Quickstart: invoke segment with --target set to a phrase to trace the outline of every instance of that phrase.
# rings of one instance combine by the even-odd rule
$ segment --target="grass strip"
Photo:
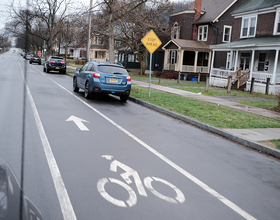
[[[276,147],[276,148],[280,150],[280,139],[274,139],[269,142],[272,142]]]
[[[230,108],[223,106],[188,98],[181,96],[158,91],[154,90],[151,90],[151,98],[148,97],[148,88],[133,86],[131,93],[131,96],[164,108],[169,110],[180,114],[197,120],[215,127],[222,128],[242,129],[251,128],[280,128],[280,122],[276,120],[245,112],[234,110]]]

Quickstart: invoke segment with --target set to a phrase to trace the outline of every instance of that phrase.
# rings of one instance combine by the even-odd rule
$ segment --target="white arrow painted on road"
[[[77,125],[80,130],[85,131],[89,131],[89,129],[82,123],[85,122],[89,123],[89,122],[85,120],[72,115],[73,116],[71,116],[65,121],[72,121]]]

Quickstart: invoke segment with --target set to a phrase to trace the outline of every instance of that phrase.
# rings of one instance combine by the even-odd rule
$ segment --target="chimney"
[[[194,22],[195,22],[200,18],[201,12],[202,0],[195,0],[195,7],[194,5],[195,9]]]
[[[193,34],[192,38],[193,40],[197,40],[198,34],[198,28],[196,24],[195,23],[200,17],[201,16],[201,12],[202,0],[195,0],[195,6],[194,4],[195,12],[193,22]]]

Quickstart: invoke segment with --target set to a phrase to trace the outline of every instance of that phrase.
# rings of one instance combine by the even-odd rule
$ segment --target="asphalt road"
[[[197,128],[140,106],[130,101],[123,103],[115,96],[99,97],[87,101],[83,96],[83,91],[76,93],[72,92],[72,77],[55,73],[43,73],[43,66],[28,63],[17,53],[8,52],[0,55],[0,132],[0,154],[12,167],[16,176],[20,178],[20,163],[22,132],[23,98],[23,75],[26,64],[28,92],[26,97],[25,152],[25,177],[24,192],[40,211],[44,219],[82,219],[200,219],[280,219],[280,165],[279,161]],[[71,115],[87,121],[74,123],[71,118]]]

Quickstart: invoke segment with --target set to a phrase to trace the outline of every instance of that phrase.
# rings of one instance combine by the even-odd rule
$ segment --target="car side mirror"
[[[75,68],[77,69],[75,70],[80,72],[81,68]]]

